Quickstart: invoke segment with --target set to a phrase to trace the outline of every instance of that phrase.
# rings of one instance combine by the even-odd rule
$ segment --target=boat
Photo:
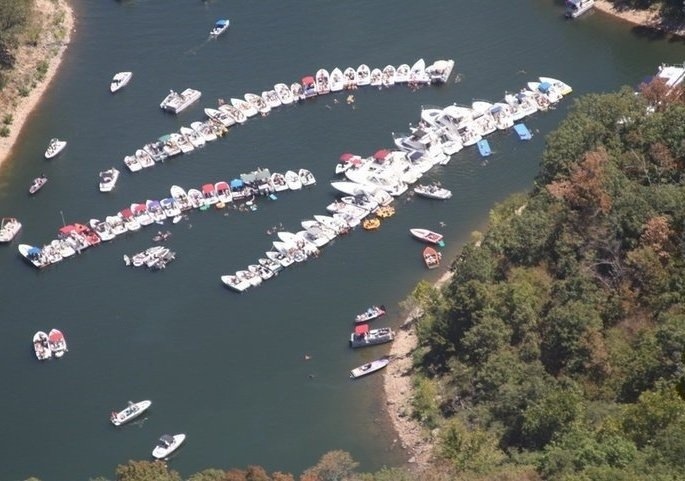
[[[303,88],[301,83],[297,82],[293,82],[290,87],[291,93],[294,101],[298,102],[304,99],[304,93]]]
[[[195,121],[190,124],[190,128],[191,128],[200,136],[204,139],[205,143],[216,140],[217,136],[215,130],[212,126],[212,120],[203,122],[199,121]],[[223,112],[217,111],[221,114]]]
[[[48,335],[48,344],[53,355],[58,358],[61,358],[67,350],[67,346],[65,338],[61,331],[57,329],[51,329]]]
[[[180,134],[165,134],[158,139],[161,144],[162,142],[162,149],[164,153],[167,157],[171,157],[183,153],[178,143],[178,139],[180,136]]]
[[[33,337],[33,348],[37,359],[43,361],[52,358],[52,352],[49,346],[48,341],[48,336],[45,332],[41,331],[37,331]]]
[[[189,197],[185,190],[181,187],[177,185],[172,185],[170,189],[170,194],[173,199],[180,210],[184,211],[188,210],[192,208]]]
[[[230,19],[220,19],[215,22],[214,26],[210,32],[210,36],[215,38],[222,34],[229,28],[230,24]]]
[[[186,434],[179,434],[173,435],[165,434],[161,436],[152,452],[152,456],[157,459],[163,459],[167,457],[180,447],[180,446],[186,439]]]
[[[424,248],[422,254],[425,264],[428,269],[433,269],[439,267],[440,262],[441,258],[441,254],[433,248],[429,246]]]
[[[294,263],[294,259],[289,255],[283,252],[279,251],[268,251],[264,253],[268,259],[274,262],[277,262],[280,266],[284,268],[289,266]]]
[[[284,175],[285,182],[290,190],[298,190],[302,188],[302,182],[300,177],[297,173],[292,170],[288,170]]]
[[[565,10],[564,17],[572,19],[576,18],[592,9],[594,6],[594,0],[565,0]]]
[[[16,218],[10,217],[5,217],[0,220],[0,243],[7,243],[13,240],[18,233],[21,229],[22,225]]]
[[[367,309],[363,313],[359,314],[355,317],[355,323],[365,323],[378,318],[386,314],[386,310],[384,305],[377,306],[373,305]]]
[[[308,169],[302,168],[298,170],[298,175],[300,179],[302,186],[306,187],[314,185],[316,182],[314,175]]]
[[[102,192],[111,192],[115,186],[119,177],[120,171],[113,167],[107,170],[99,172],[99,190]]]
[[[97,235],[102,241],[109,241],[115,238],[117,234],[114,231],[111,225],[106,221],[101,221],[98,219],[89,219],[89,226]]]
[[[118,412],[114,411],[111,413],[110,420],[115,426],[120,426],[142,415],[152,404],[150,400],[145,400],[134,403],[130,400],[126,408]]]
[[[128,231],[132,231],[131,232],[139,230],[141,228],[141,224],[135,216],[130,208],[126,208],[119,211],[118,215],[121,221]]]
[[[46,159],[50,159],[56,157],[66,146],[68,142],[61,140],[57,138],[52,138],[49,143],[44,155]]]
[[[280,98],[274,88],[270,90],[266,90],[262,92],[261,96],[268,106],[272,109],[279,107],[282,105]]]
[[[155,162],[151,155],[144,149],[137,149],[134,154],[138,162],[143,168],[147,168],[155,166]]]
[[[182,153],[188,153],[192,152],[195,148],[193,144],[189,141],[187,137],[178,132],[174,132],[168,135],[171,142],[175,143],[178,147]]]
[[[394,339],[395,334],[393,330],[389,327],[374,329],[370,329],[368,324],[357,324],[354,330],[351,334],[349,343],[351,348],[355,348],[368,346],[390,342]]]
[[[442,247],[444,246],[443,235],[433,231],[427,229],[419,228],[411,228],[410,232],[413,236],[422,241],[430,243],[439,245]]]
[[[247,93],[243,94],[245,99],[254,109],[256,109],[259,114],[265,115],[269,113],[271,109],[261,96],[253,93]]]
[[[557,89],[563,96],[569,95],[573,91],[571,86],[560,80],[548,77],[538,77],[539,81],[542,83],[547,83],[551,85]]]
[[[161,108],[172,113],[177,114],[181,112],[198,100],[201,96],[201,92],[191,88],[187,88],[180,94],[171,89],[169,93],[160,104]]]
[[[29,194],[33,195],[34,194],[38,192],[47,182],[48,178],[43,174],[41,174],[41,176],[33,179],[33,181],[30,187],[29,188]]]
[[[195,148],[199,148],[204,147],[205,143],[205,138],[192,128],[184,126],[180,126],[179,133]]]
[[[294,100],[292,92],[286,84],[282,83],[274,84],[274,88],[280,100],[282,105],[287,105],[292,104]]]
[[[381,222],[379,218],[375,217],[370,217],[372,218],[367,218],[362,221],[362,228],[366,230],[377,230],[380,226]]]
[[[413,190],[416,194],[427,198],[434,199],[444,200],[448,199],[452,197],[452,192],[445,188],[439,186],[435,184],[418,184]]]
[[[395,71],[394,79],[394,83],[404,83],[408,82],[409,78],[410,71],[411,69],[409,65],[405,63],[398,66]]]
[[[504,102],[510,106],[512,110],[512,115],[515,122],[538,111],[538,106],[534,99],[523,92],[520,92],[516,94],[505,94]]]
[[[316,91],[318,95],[326,94],[330,92],[330,87],[329,83],[330,73],[324,68],[322,68],[317,71],[315,76],[316,82]]]
[[[344,88],[349,89],[355,89],[357,86],[357,74],[356,70],[352,67],[347,67],[343,72],[343,76]]]
[[[111,93],[114,93],[121,89],[128,84],[132,76],[132,72],[124,71],[126,72],[119,72],[114,75],[110,84],[110,89]]]
[[[669,91],[682,83],[685,78],[685,63],[683,64],[674,64],[676,65],[661,64],[658,69],[656,77],[665,83],[665,86],[668,87]]]
[[[487,139],[482,139],[477,142],[477,145],[480,155],[484,157],[490,156],[492,152],[488,142]]]
[[[220,278],[223,284],[232,289],[238,292],[242,292],[252,285],[246,280],[242,279],[235,275],[222,275]]]
[[[18,249],[19,253],[29,262],[35,267],[40,268],[46,267],[47,265],[51,264],[51,260],[47,255],[41,248],[34,246],[26,244],[19,244]]]
[[[380,370],[384,368],[388,365],[390,361],[389,357],[383,357],[378,359],[362,365],[350,371],[350,377],[354,379],[365,376],[372,373]]]
[[[216,192],[215,185],[210,183],[202,184],[201,191],[205,205],[212,205],[218,203],[219,199]]]
[[[529,90],[539,95],[540,94],[544,95],[548,100],[552,104],[559,102],[562,98],[561,92],[553,85],[549,83],[545,82],[536,82],[532,81],[527,83],[527,86]]]
[[[454,60],[437,60],[432,64],[426,67],[425,71],[428,75],[430,79],[431,83],[446,83],[453,69],[454,64]]]
[[[302,91],[301,98],[309,98],[317,95],[317,91],[315,79],[313,76],[304,76],[301,81],[301,85]]]
[[[532,135],[528,128],[523,123],[519,123],[514,125],[514,129],[518,135],[521,141],[522,140],[530,140],[532,137]]]
[[[164,149],[164,143],[158,140],[157,141],[151,142],[144,145],[143,148],[153,159],[156,162],[163,162],[168,156]]]
[[[370,76],[370,85],[378,87],[382,86],[383,82],[383,73],[380,69],[376,68],[375,68],[371,71]]]
[[[370,77],[371,71],[367,64],[362,64],[357,67],[356,73],[356,82],[357,86],[364,86],[369,85],[371,80],[371,75]]]
[[[105,221],[110,227],[112,231],[115,235],[120,235],[125,234],[128,230],[126,226],[122,221],[121,217],[117,216],[106,216]]]
[[[330,90],[331,92],[335,92],[343,90],[345,86],[343,72],[337,67],[331,71],[329,80]]]
[[[413,64],[411,68],[409,73],[409,77],[408,81],[410,85],[416,85],[422,83],[430,83],[431,81],[430,76],[426,73],[425,68],[425,62],[423,58],[420,58]]]

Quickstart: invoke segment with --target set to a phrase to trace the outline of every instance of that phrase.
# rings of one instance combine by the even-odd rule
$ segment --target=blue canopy
[[[546,93],[549,91],[552,86],[550,83],[547,82],[543,82],[539,84],[539,89],[541,92]]]
[[[35,256],[40,255],[41,253],[41,249],[37,247],[31,247],[28,251],[28,255]]]
[[[222,27],[228,25],[229,25],[229,20],[225,19],[220,19],[222,20],[218,20],[215,25],[217,27]]]
[[[244,182],[242,180],[238,179],[233,179],[232,181],[231,179],[230,186],[232,188],[240,188],[244,186]]]

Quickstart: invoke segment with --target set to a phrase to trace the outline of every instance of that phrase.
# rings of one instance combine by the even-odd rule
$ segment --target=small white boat
[[[322,68],[317,71],[315,76],[316,82],[316,90],[318,95],[328,94],[330,91],[329,79],[330,75],[326,69]]]
[[[211,125],[211,120],[205,122],[197,121],[191,122],[190,126],[194,131],[204,139],[205,143],[218,139],[214,130]]]
[[[384,357],[362,365],[350,371],[350,377],[354,379],[367,375],[380,370],[384,368],[389,364],[390,360],[388,357]]]
[[[409,76],[411,68],[408,64],[400,64],[396,69],[394,79],[394,83],[405,83],[409,81]]]
[[[245,100],[256,110],[263,115],[265,115],[269,113],[271,109],[267,103],[262,99],[262,97],[256,94],[247,92],[244,96]]]
[[[106,221],[101,221],[97,219],[90,219],[89,225],[95,232],[102,241],[109,241],[115,238],[117,234],[114,231],[111,225]]]
[[[395,67],[392,65],[387,65],[382,71],[382,79],[381,84],[386,87],[394,85],[395,81],[395,77],[396,71]]]
[[[565,5],[565,17],[574,19],[591,10],[594,6],[594,0],[566,0]]]
[[[0,220],[0,243],[7,243],[13,240],[18,233],[21,229],[22,225],[16,218],[10,217],[5,217]]]
[[[302,182],[299,175],[295,172],[289,169],[284,175],[285,181],[287,185],[290,190],[298,190],[302,188]]]
[[[220,277],[222,283],[228,287],[238,292],[242,292],[252,285],[245,279],[241,279],[236,275],[224,275]]]
[[[99,190],[102,192],[111,192],[115,186],[119,177],[120,171],[113,167],[107,170],[99,172]]]
[[[336,67],[332,71],[330,75],[330,91],[335,92],[343,90],[345,86],[344,78],[343,73],[340,69]]]
[[[237,122],[241,124],[247,121],[247,116],[241,111],[237,108],[230,104],[224,103],[218,107],[218,110],[229,116],[232,121],[228,124],[224,124],[229,127]]]
[[[230,19],[221,19],[215,22],[215,26],[211,29],[210,34],[211,37],[217,37],[225,32],[229,28],[230,24]]]
[[[297,82],[293,82],[290,87],[291,93],[293,97],[293,100],[297,102],[303,100],[304,98],[304,93],[303,88],[301,83]]]
[[[436,232],[421,228],[411,228],[410,232],[413,236],[422,241],[443,246],[444,244],[443,239],[443,235]]]
[[[51,329],[48,335],[48,344],[52,353],[55,357],[60,358],[68,351],[67,346],[65,338],[62,332],[57,329]]]
[[[29,188],[29,194],[33,195],[34,194],[36,193],[47,183],[48,179],[44,174],[41,174],[41,176],[33,179],[32,183]]]
[[[132,172],[137,172],[143,169],[143,167],[139,162],[135,155],[125,155],[123,161],[127,168]]]
[[[110,92],[114,93],[121,89],[128,84],[132,76],[132,72],[124,71],[126,72],[119,72],[114,75],[110,84]]]
[[[201,92],[191,88],[186,88],[182,93],[178,93],[171,89],[169,93],[160,104],[160,108],[161,108],[175,114],[179,113],[198,100],[201,96]]]
[[[547,83],[557,88],[560,93],[564,96],[568,95],[568,94],[572,93],[572,87],[560,80],[548,77],[539,77],[539,81],[542,83]]]
[[[420,184],[413,189],[416,194],[432,199],[436,199],[443,200],[451,198],[452,194],[450,190],[441,187],[435,184]]]
[[[560,101],[562,97],[561,92],[552,84],[545,82],[528,82],[527,86],[529,90],[535,93],[540,93],[546,96],[550,103],[554,104]]]
[[[129,401],[127,407],[121,411],[118,412],[114,411],[111,413],[110,420],[115,426],[120,426],[142,415],[151,405],[151,400],[144,400],[136,403]]]
[[[268,259],[274,262],[276,262],[284,268],[289,266],[294,263],[294,259],[290,256],[283,252],[279,251],[268,251],[264,253]]]
[[[270,183],[276,192],[284,191],[290,189],[283,174],[278,172],[273,172],[270,177]]]
[[[150,154],[144,149],[136,149],[135,156],[139,163],[143,168],[148,168],[152,167],[156,165],[154,160]]]
[[[300,179],[302,186],[306,186],[305,187],[313,185],[317,182],[313,174],[308,169],[302,168],[298,170],[298,175]]]
[[[267,90],[262,92],[261,96],[268,106],[272,109],[279,107],[282,105],[279,95],[276,93],[275,89],[270,89],[272,90]]]
[[[425,68],[425,62],[423,58],[420,58],[413,64],[410,70],[408,83],[413,84],[428,83],[431,81],[430,76],[426,73]]]
[[[382,86],[383,82],[383,72],[379,69],[378,68],[374,68],[371,72],[370,77],[370,85],[378,87]]]
[[[426,67],[426,71],[432,83],[445,83],[449,77],[452,71],[454,64],[454,60],[437,60],[432,64]]]
[[[344,87],[347,89],[353,89],[357,87],[357,74],[356,70],[352,67],[348,67],[343,71]]]
[[[282,83],[279,83],[274,86],[274,90],[275,90],[281,102],[281,104],[286,105],[292,104],[294,100],[293,97],[292,92],[286,84]]]
[[[157,459],[163,459],[167,457],[180,447],[180,446],[186,439],[186,434],[178,434],[174,435],[164,434],[160,438],[152,452],[152,456]]]
[[[170,189],[170,194],[181,211],[185,211],[192,208],[189,197],[185,190],[181,187],[177,185],[172,185]]]
[[[355,323],[365,323],[375,319],[381,317],[386,314],[386,310],[384,305],[378,306],[374,305],[365,310],[363,313],[359,314],[355,317]]]
[[[179,130],[180,134],[185,137],[187,141],[191,143],[194,148],[199,148],[204,147],[205,143],[204,137],[198,134],[198,132],[191,128],[185,126],[181,126]]]
[[[36,356],[38,360],[46,360],[52,358],[52,352],[49,346],[48,341],[48,336],[45,332],[41,331],[37,331],[33,337],[33,348]]]
[[[61,140],[57,138],[52,138],[49,143],[44,155],[46,159],[50,159],[56,157],[66,146],[68,142]]]
[[[360,64],[356,71],[356,86],[365,86],[370,84],[371,78],[370,74],[371,74],[370,68],[365,64]]]

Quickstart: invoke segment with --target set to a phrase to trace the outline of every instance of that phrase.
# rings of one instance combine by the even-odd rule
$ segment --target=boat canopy
[[[408,160],[414,161],[418,160],[424,156],[424,153],[419,151],[415,151],[417,150],[410,152],[406,156],[410,159]]]
[[[217,190],[225,190],[229,189],[229,185],[227,182],[223,181],[220,181],[215,184],[216,191]]]
[[[129,208],[126,208],[121,211],[120,212],[121,216],[125,218],[129,218],[133,217],[133,213],[132,212]]]
[[[62,333],[56,330],[52,330],[49,335],[48,337],[50,341],[55,342],[60,341],[63,337]]]
[[[40,255],[42,251],[41,250],[40,248],[34,246],[29,249],[27,253],[30,256],[35,256]]]
[[[160,437],[160,442],[165,443],[163,444],[169,445],[173,444],[174,440],[174,439],[171,435],[165,434]]]
[[[219,19],[215,24],[216,27],[223,27],[228,25],[229,23],[229,21],[225,19]]]
[[[344,153],[340,156],[339,160],[343,162],[347,162],[351,159],[355,157],[355,154],[349,153]]]
[[[205,193],[211,193],[215,191],[215,188],[213,184],[204,184],[202,187],[202,192]]]
[[[242,180],[238,179],[233,179],[232,181],[231,179],[230,186],[232,188],[241,188],[244,186],[244,182]]]
[[[539,84],[539,87],[538,87],[541,92],[545,93],[549,92],[549,91],[552,86],[550,83],[546,82],[543,82]]]
[[[143,204],[134,204],[132,207],[133,214],[134,213],[141,213],[146,212],[147,209],[145,205]]]
[[[250,183],[262,181],[266,181],[270,179],[271,175],[270,171],[267,169],[261,169],[249,173],[241,174],[240,177],[241,180],[246,183]]]
[[[148,205],[151,207],[161,207],[160,201],[156,200],[150,200],[146,202],[146,205]]]
[[[391,153],[389,150],[385,149],[381,149],[377,151],[376,151],[374,155],[374,159],[379,160],[384,160]]]
[[[313,76],[306,76],[302,78],[302,84],[305,86],[315,84],[315,80]]]
[[[76,231],[76,228],[72,225],[68,225],[64,226],[59,229],[59,233],[63,234],[68,235],[71,233]]]
[[[367,324],[360,324],[356,326],[355,327],[355,334],[359,335],[364,334],[369,332],[369,325]]]

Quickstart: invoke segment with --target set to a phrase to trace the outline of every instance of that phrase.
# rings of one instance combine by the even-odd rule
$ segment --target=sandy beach
[[[647,27],[673,35],[685,37],[685,24],[681,23],[667,23],[662,21],[659,10],[655,9],[636,10],[625,8],[617,8],[613,2],[606,0],[595,0],[595,8],[600,11],[621,20],[634,25]]]
[[[3,107],[1,114],[3,118],[8,114],[12,115],[13,120],[10,126],[10,133],[8,137],[0,137],[0,164],[11,159],[12,150],[30,114],[36,107],[58,70],[64,54],[70,42],[74,28],[74,11],[66,0],[36,0],[35,8],[44,18],[44,25],[52,25],[52,20],[62,16],[63,37],[56,39],[54,32],[46,30],[40,37],[37,46],[20,48],[16,53],[16,72],[36,72],[38,64],[43,60],[48,59],[48,68],[42,80],[25,96],[21,96],[10,84],[5,88],[9,91],[3,93],[2,102],[8,108]],[[16,106],[11,106],[16,100]]]

